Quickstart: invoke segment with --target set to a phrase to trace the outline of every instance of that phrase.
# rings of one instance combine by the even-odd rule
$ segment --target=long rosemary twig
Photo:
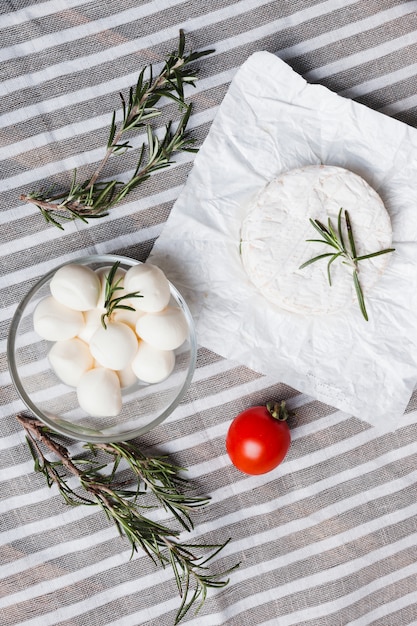
[[[359,269],[358,262],[374,257],[394,251],[394,247],[359,256],[357,254],[355,242],[351,223],[347,209],[344,212],[349,248],[345,243],[342,226],[342,209],[341,207],[338,216],[337,231],[329,218],[327,227],[317,219],[310,219],[310,222],[322,238],[320,239],[308,239],[307,242],[314,242],[323,243],[333,248],[332,252],[321,254],[312,258],[301,265],[298,269],[302,269],[319,260],[326,258],[328,259],[327,268],[327,273],[329,284],[332,285],[331,276],[331,266],[337,259],[341,259],[342,263],[348,265],[352,270],[354,284],[357,297],[361,312],[366,321],[369,319],[365,304],[363,292],[359,279]]]
[[[178,49],[169,55],[160,73],[154,78],[152,65],[143,68],[139,75],[136,86],[131,88],[127,98],[121,93],[122,109],[122,121],[116,124],[116,111],[113,112],[106,151],[103,158],[91,176],[82,182],[77,182],[77,171],[74,170],[70,189],[61,193],[55,193],[50,189],[46,191],[41,190],[21,195],[20,200],[37,205],[46,221],[63,230],[62,223],[68,220],[80,219],[85,222],[90,218],[102,217],[108,214],[108,210],[157,171],[169,166],[175,153],[179,151],[197,152],[192,146],[194,139],[190,137],[187,128],[191,112],[191,104],[185,103],[184,86],[188,84],[195,85],[196,73],[188,67],[195,61],[213,52],[213,50],[185,53],[185,35],[180,30]],[[145,129],[148,141],[142,145],[134,172],[127,182],[115,180],[99,181],[103,169],[112,155],[120,155],[132,148],[124,133]],[[150,125],[151,120],[162,113],[156,106],[163,96],[176,101],[183,113],[174,131],[172,120],[166,125],[164,136],[160,140]]]
[[[179,538],[180,532],[145,516],[144,512],[151,507],[143,501],[147,492],[151,492],[162,507],[173,515],[182,528],[188,531],[194,528],[190,514],[193,509],[204,506],[209,502],[209,498],[186,495],[187,481],[179,475],[183,468],[170,463],[166,457],[146,457],[134,443],[89,443],[84,446],[93,454],[93,459],[72,457],[57,435],[35,418],[19,414],[15,417],[26,431],[28,445],[35,463],[35,470],[43,474],[49,487],[55,484],[67,504],[99,506],[116,526],[120,534],[129,540],[133,554],[140,547],[156,563],[172,568],[181,601],[175,620],[176,625],[198,600],[196,612],[206,600],[208,588],[222,588],[230,582],[227,577],[238,565],[218,574],[210,572],[207,565],[225,546],[229,540],[222,544],[199,544],[180,542]],[[78,479],[81,490],[76,491],[69,486],[67,478],[71,475]],[[95,458],[100,452],[112,457],[109,463],[100,463]],[[126,471],[118,473],[119,464],[123,461],[127,464],[129,476],[125,477]],[[47,452],[54,454],[54,460],[48,460]]]

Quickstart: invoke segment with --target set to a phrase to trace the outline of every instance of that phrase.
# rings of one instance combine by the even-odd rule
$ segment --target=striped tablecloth
[[[180,602],[171,570],[158,568],[142,553],[129,560],[131,548],[97,508],[65,506],[60,496],[36,473],[21,429],[13,416],[24,407],[12,385],[6,364],[6,342],[10,320],[21,298],[41,275],[58,264],[88,254],[112,252],[146,260],[192,167],[193,155],[179,155],[174,166],[151,178],[101,221],[67,223],[64,232],[46,224],[36,208],[21,203],[18,195],[52,182],[67,185],[72,167],[87,175],[101,158],[113,109],[119,105],[118,92],[130,88],[143,64],[160,61],[175,47],[179,29],[183,28],[193,49],[215,48],[215,53],[200,63],[200,78],[193,93],[194,111],[190,125],[201,144],[237,69],[256,50],[275,52],[305,78],[413,126],[417,125],[417,1],[359,0],[146,0],[43,0],[3,0],[0,4],[0,154],[1,347],[0,482],[0,621],[3,626],[132,626],[145,625],[171,626]],[[326,406],[240,364],[222,359],[201,345],[193,383],[183,402],[168,420],[143,438],[142,445],[170,455],[174,461],[187,467],[201,494],[211,495],[209,506],[195,514],[194,541],[219,542],[232,538],[215,565],[224,568],[240,560],[227,588],[210,592],[198,616],[190,611],[183,623],[210,626],[220,625],[397,626],[417,623],[417,394],[412,397],[401,425],[394,433],[380,434],[366,422]],[[297,414],[292,446],[284,463],[274,472],[258,477],[246,477],[229,464],[224,445],[226,430],[237,411],[273,398],[285,398]],[[109,163],[107,175],[122,177],[132,165],[129,159]]]

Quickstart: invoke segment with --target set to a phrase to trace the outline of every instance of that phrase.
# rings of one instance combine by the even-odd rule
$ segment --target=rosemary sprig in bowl
[[[176,625],[196,603],[196,613],[205,601],[208,589],[225,587],[229,581],[228,576],[239,564],[219,573],[211,573],[207,566],[226,545],[230,540],[220,544],[204,544],[181,542],[179,538],[180,530],[171,528],[146,516],[145,512],[151,508],[145,500],[146,494],[152,494],[160,506],[166,511],[171,513],[182,529],[189,531],[193,529],[191,510],[207,505],[210,498],[187,495],[187,481],[179,474],[185,469],[171,463],[166,457],[147,457],[133,442],[107,443],[89,443],[84,446],[91,454],[93,458],[72,457],[59,436],[35,418],[19,414],[15,417],[26,432],[26,439],[35,464],[35,471],[43,474],[49,487],[56,486],[67,504],[74,506],[83,505],[100,507],[116,527],[121,536],[127,538],[132,548],[131,557],[141,547],[156,565],[171,566],[181,600],[175,619]],[[78,479],[78,488],[72,488],[68,482],[71,475]],[[104,454],[111,459],[107,462],[100,462],[97,457]],[[129,470],[118,471],[122,462]],[[55,456],[53,460],[48,459],[49,452]]]
[[[125,196],[144,182],[154,173],[169,166],[175,153],[180,151],[197,152],[192,146],[195,140],[188,134],[187,127],[193,106],[185,102],[184,85],[195,85],[196,71],[188,67],[197,60],[213,52],[213,50],[185,53],[185,35],[181,29],[179,36],[178,49],[167,57],[163,69],[155,77],[152,65],[141,70],[135,87],[130,88],[128,98],[120,94],[122,105],[122,121],[116,124],[116,111],[113,111],[106,151],[102,159],[91,176],[82,182],[77,181],[77,170],[73,171],[72,181],[69,190],[55,193],[53,189],[34,191],[28,194],[21,194],[20,200],[33,204],[38,207],[47,222],[61,229],[65,221],[79,219],[86,223],[88,219],[103,217],[108,214],[109,209],[121,201]],[[99,181],[101,173],[111,156],[122,155],[132,147],[125,135],[137,130],[146,130],[147,144],[143,143],[133,174],[126,182],[114,180]],[[163,97],[174,100],[183,113],[174,131],[172,120],[166,125],[163,137],[159,139],[149,122],[162,113],[156,106]]]
[[[115,310],[124,310],[135,311],[135,308],[125,303],[132,298],[139,298],[143,297],[138,291],[117,296],[117,292],[124,289],[121,285],[123,278],[122,276],[116,280],[116,274],[117,270],[120,265],[120,261],[116,261],[110,269],[106,277],[104,303],[105,312],[101,316],[101,321],[102,325],[106,330],[107,326],[107,320],[109,320]]]
[[[314,242],[323,243],[333,248],[333,251],[315,256],[301,265],[298,269],[302,269],[319,260],[327,258],[327,275],[330,286],[332,284],[331,275],[331,266],[338,258],[344,264],[349,266],[352,270],[353,279],[356,293],[361,312],[366,321],[368,321],[368,314],[366,308],[363,292],[359,278],[359,262],[368,259],[388,253],[393,252],[395,248],[389,248],[358,256],[351,223],[348,211],[344,210],[344,215],[348,239],[348,246],[346,245],[342,227],[342,214],[343,208],[340,208],[338,216],[337,228],[336,230],[329,217],[327,227],[317,219],[310,219],[310,222],[322,238],[320,239],[308,239],[307,242]]]

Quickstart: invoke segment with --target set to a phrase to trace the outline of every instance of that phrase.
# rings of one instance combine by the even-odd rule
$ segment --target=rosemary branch
[[[307,242],[314,242],[323,243],[333,248],[332,252],[321,254],[312,258],[301,265],[298,269],[302,269],[319,260],[326,258],[328,259],[327,268],[327,275],[330,286],[332,284],[331,277],[331,266],[334,261],[341,259],[342,263],[349,266],[352,270],[354,284],[357,297],[361,312],[366,321],[369,319],[365,304],[363,292],[359,279],[359,269],[358,262],[377,256],[395,251],[394,247],[359,256],[357,254],[355,242],[351,223],[348,211],[344,209],[344,214],[349,245],[349,249],[345,243],[342,226],[342,209],[341,207],[338,215],[337,232],[329,217],[327,227],[316,219],[309,219],[312,225],[320,235],[322,239],[308,239]]]
[[[143,512],[153,507],[143,502],[146,492],[152,493],[162,507],[173,515],[182,528],[189,531],[194,527],[190,514],[193,509],[204,506],[209,502],[209,498],[186,495],[187,482],[179,473],[184,469],[169,462],[166,457],[147,457],[132,442],[112,443],[89,443],[84,446],[94,458],[71,457],[69,451],[59,440],[59,436],[35,418],[18,413],[16,419],[26,431],[26,439],[35,464],[35,471],[43,473],[49,487],[55,485],[67,504],[99,506],[116,526],[120,534],[129,540],[133,555],[140,547],[155,562],[172,568],[181,601],[175,620],[176,625],[197,601],[196,613],[205,601],[209,588],[221,588],[229,584],[228,576],[239,564],[219,573],[211,573],[206,565],[228,544],[229,540],[222,544],[203,544],[180,542],[179,538],[180,532],[145,516]],[[81,490],[76,491],[69,486],[67,478],[71,475],[78,479]],[[95,458],[101,452],[111,457],[111,462],[102,464]],[[126,472],[117,472],[122,460],[127,464],[129,476],[122,479]],[[48,460],[47,452],[54,454],[55,460]]]
[[[135,311],[134,307],[127,304],[120,304],[132,298],[138,298],[143,297],[139,292],[135,292],[124,294],[118,297],[117,296],[117,292],[124,289],[121,285],[123,278],[121,277],[115,281],[117,269],[121,263],[118,261],[114,263],[106,277],[104,303],[105,312],[101,316],[101,321],[102,325],[106,330],[107,326],[106,320],[110,319],[113,312],[117,309]]]
[[[188,66],[195,61],[213,52],[213,50],[185,53],[185,33],[180,29],[178,49],[168,56],[160,73],[154,78],[152,65],[142,68],[135,87],[130,88],[128,98],[120,93],[122,105],[122,121],[116,124],[116,111],[113,111],[106,151],[101,161],[91,176],[82,182],[77,182],[77,171],[74,169],[70,189],[56,194],[53,189],[35,191],[28,194],[20,194],[20,200],[33,204],[38,207],[47,222],[63,230],[62,222],[79,219],[86,223],[88,219],[103,217],[108,214],[108,210],[119,202],[129,193],[149,178],[153,173],[170,165],[174,153],[181,151],[197,152],[191,147],[195,140],[188,135],[187,127],[191,113],[192,105],[185,102],[184,89],[185,84],[195,85],[196,75]],[[100,176],[111,155],[122,155],[132,147],[124,133],[145,129],[147,137],[147,145],[143,142],[133,174],[127,182],[115,180],[99,181]],[[164,136],[160,140],[150,125],[150,120],[160,115],[161,111],[156,106],[163,96],[175,101],[183,113],[174,131],[172,120],[166,125]]]

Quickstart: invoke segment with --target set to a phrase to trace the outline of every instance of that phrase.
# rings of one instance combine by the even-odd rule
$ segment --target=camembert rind
[[[331,267],[332,285],[328,283],[326,258],[299,270],[300,265],[314,256],[333,251],[323,243],[312,243],[305,240],[320,238],[309,220],[316,219],[327,225],[329,216],[336,228],[340,208],[349,212],[358,255],[362,255],[391,247],[392,239],[392,229],[389,215],[380,197],[364,179],[350,171],[340,167],[323,165],[306,167],[288,171],[270,182],[258,195],[248,211],[242,225],[241,238],[241,252],[243,265],[251,281],[262,293],[265,298],[281,308],[291,312],[306,315],[329,314],[351,306],[356,299],[351,269],[337,260]],[[386,254],[359,262],[359,277],[365,297],[383,272],[391,256]]]

